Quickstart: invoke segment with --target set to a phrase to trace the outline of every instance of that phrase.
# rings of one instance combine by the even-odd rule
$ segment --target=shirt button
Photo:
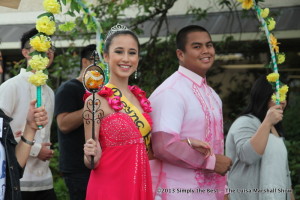
[[[13,170],[13,166],[10,166],[10,169]]]
[[[16,192],[18,189],[18,187],[13,187]]]

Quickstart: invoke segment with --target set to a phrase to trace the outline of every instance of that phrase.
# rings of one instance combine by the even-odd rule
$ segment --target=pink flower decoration
[[[128,87],[135,96],[140,100],[140,98],[145,98],[146,97],[146,93],[137,86],[133,85],[135,86],[128,86]]]
[[[150,102],[147,98],[141,98],[140,101],[140,103],[144,111],[148,113],[151,112],[152,112],[152,108]]]
[[[116,111],[118,111],[122,110],[123,106],[124,106],[122,102],[121,101],[119,96],[115,96],[112,98],[107,98],[108,100],[109,105]]]
[[[113,93],[112,89],[105,86],[104,86],[101,91],[98,92],[99,95],[103,97],[109,97],[113,95]]]

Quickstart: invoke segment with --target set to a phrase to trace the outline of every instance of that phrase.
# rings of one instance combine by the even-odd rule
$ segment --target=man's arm
[[[207,169],[223,175],[228,171],[231,165],[231,159],[222,155],[211,155],[206,157],[196,144],[201,143],[201,141],[193,138],[190,138],[195,147],[191,147],[180,135],[184,115],[186,110],[184,101],[180,94],[178,94],[177,91],[170,89],[162,92],[157,96],[150,98],[153,109],[152,115],[154,127],[154,132],[152,135],[152,145],[155,157],[181,167],[196,169]]]
[[[187,142],[180,140],[179,135],[175,134],[172,134],[164,132],[154,132],[151,137],[152,141],[152,146],[154,153],[155,157],[173,164],[185,168],[200,169],[206,169],[213,170],[215,165],[216,160],[215,159],[215,155],[211,155],[206,158],[206,155],[195,149],[190,146]]]
[[[83,123],[82,115],[83,111],[83,107],[82,109],[72,112],[66,112],[58,114],[56,120],[57,118],[58,129],[59,127],[60,131],[66,134],[69,133],[74,130],[81,126]]]

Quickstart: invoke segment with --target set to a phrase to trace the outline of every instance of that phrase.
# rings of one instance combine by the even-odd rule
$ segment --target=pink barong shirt
[[[216,160],[215,155],[207,157],[189,146],[186,142],[180,141],[188,138],[192,138],[208,142],[213,150],[214,154],[224,154],[223,118],[222,117],[222,103],[219,97],[212,88],[207,85],[206,79],[183,67],[181,65],[178,70],[161,84],[153,93],[149,99],[153,109],[151,116],[153,120],[152,145],[154,156],[158,159],[150,161],[152,175],[154,195],[156,200],[177,200],[187,199],[192,200],[207,199],[211,200],[224,198],[225,178],[213,172]]]

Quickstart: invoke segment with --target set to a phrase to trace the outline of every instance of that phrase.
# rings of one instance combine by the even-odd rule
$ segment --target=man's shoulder
[[[159,91],[159,92],[164,91],[168,91],[173,90],[181,91],[181,88],[184,87],[185,83],[184,77],[179,74],[179,73],[176,72],[171,75],[165,80],[156,88],[154,92]]]
[[[25,86],[27,81],[28,85],[30,83],[19,74],[15,76],[10,78],[2,83],[0,86],[0,88],[12,88],[18,86]]]
[[[170,76],[160,85],[156,88],[149,98],[149,99],[153,101],[155,99],[167,98],[172,99],[174,96],[174,98],[178,98],[180,96],[184,96],[184,94],[186,91],[186,84],[184,78],[179,74],[175,72]]]
[[[78,88],[83,88],[84,90],[84,87],[82,83],[76,79],[70,79],[72,80],[68,80],[62,83],[59,88],[73,87]]]

